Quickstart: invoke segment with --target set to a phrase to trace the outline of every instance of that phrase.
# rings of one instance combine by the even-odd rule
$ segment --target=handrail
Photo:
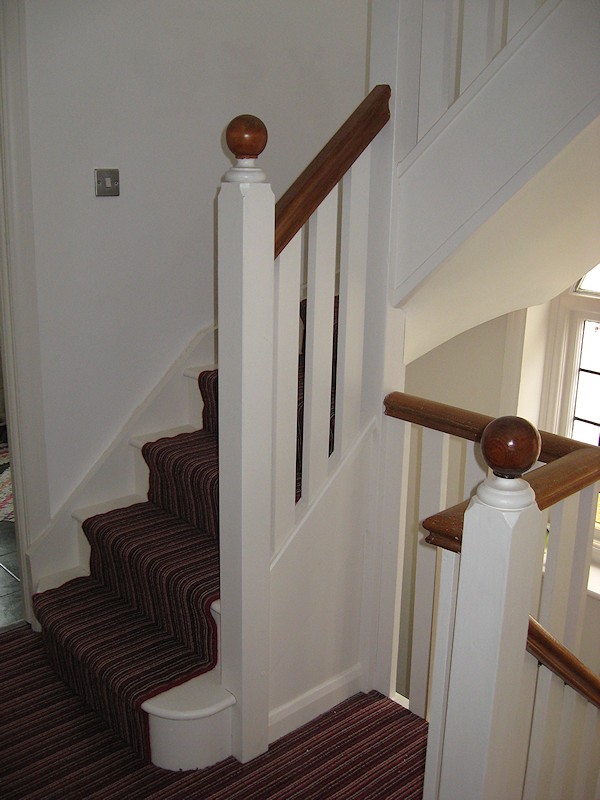
[[[309,219],[309,218],[384,126],[390,118],[389,103],[392,89],[387,85],[379,85],[374,88],[278,201],[275,210],[275,259]]]
[[[562,680],[595,706],[600,708],[600,677],[593,672],[567,648],[559,642],[538,622],[530,616],[526,649],[533,656]]]
[[[558,435],[540,431],[541,441],[540,461],[548,463],[522,476],[530,484],[535,492],[537,505],[542,511],[600,479],[600,447],[583,443]],[[400,419],[473,441],[480,441],[484,428],[495,418],[400,392],[393,392],[384,399],[385,414]],[[470,501],[466,500],[423,520],[423,526],[428,532],[427,543],[460,553],[464,513]]]

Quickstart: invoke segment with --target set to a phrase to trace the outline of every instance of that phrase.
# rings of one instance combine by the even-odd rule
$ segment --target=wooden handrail
[[[595,706],[600,708],[600,677],[593,672],[567,648],[559,642],[541,625],[530,616],[526,649],[533,656],[562,680]]]
[[[390,118],[389,103],[391,88],[386,85],[377,85],[278,201],[275,210],[275,259],[308,220],[312,214],[384,126]]]
[[[539,460],[548,463],[522,476],[535,491],[537,505],[543,510],[551,506],[600,479],[600,448],[561,436],[540,431],[542,445]],[[388,394],[384,401],[386,415],[476,442],[480,441],[483,431],[494,418],[459,408],[399,392]],[[469,501],[467,500],[427,518],[422,524],[428,532],[427,543],[460,553],[464,515]]]

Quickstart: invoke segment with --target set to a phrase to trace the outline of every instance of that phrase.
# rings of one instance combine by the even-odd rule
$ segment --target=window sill
[[[590,568],[587,591],[588,595],[600,600],[600,564],[592,563]]]

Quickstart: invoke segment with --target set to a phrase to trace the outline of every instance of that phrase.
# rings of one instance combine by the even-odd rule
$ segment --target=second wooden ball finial
[[[533,466],[537,460],[540,452],[541,442],[540,434],[532,423],[523,418],[515,416],[505,416],[497,418],[487,425],[483,432],[480,444],[483,456],[486,462],[496,476],[506,478],[517,478]]]

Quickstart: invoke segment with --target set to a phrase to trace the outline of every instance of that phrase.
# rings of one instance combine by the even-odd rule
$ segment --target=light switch
[[[119,169],[95,169],[95,192],[96,196],[119,196],[120,192]]]

